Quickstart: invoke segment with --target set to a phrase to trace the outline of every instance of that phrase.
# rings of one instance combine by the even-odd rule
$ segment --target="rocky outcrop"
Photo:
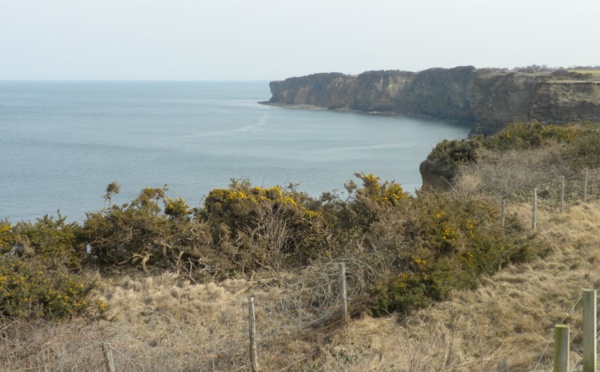
[[[585,81],[565,80],[563,81],[548,81],[538,87],[532,100],[530,111],[530,118],[542,121],[547,121],[549,117],[556,122],[569,122],[582,120],[597,121],[600,116],[600,84],[595,81]]]
[[[512,122],[535,120],[543,122],[561,123],[585,120],[600,121],[600,81],[591,76],[559,70],[555,72],[533,73],[514,72],[498,69],[476,69],[471,66],[448,69],[434,68],[417,73],[401,71],[369,71],[356,76],[337,73],[324,73],[292,78],[269,83],[273,97],[265,104],[280,105],[308,105],[337,110],[353,110],[365,112],[385,112],[469,123],[484,133],[492,133]]]
[[[426,159],[420,163],[419,169],[422,179],[422,190],[430,190],[447,191],[451,190],[457,171],[455,167],[454,168],[449,166],[443,162],[429,159]]]

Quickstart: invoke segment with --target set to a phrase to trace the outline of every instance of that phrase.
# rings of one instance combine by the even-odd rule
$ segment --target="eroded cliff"
[[[561,69],[555,72],[531,73],[515,72],[498,69],[477,69],[471,66],[447,69],[437,68],[416,73],[401,71],[369,71],[356,76],[337,73],[323,73],[270,82],[272,97],[266,104],[281,105],[308,105],[332,109],[368,112],[385,112],[469,123],[484,133],[492,133],[513,122],[536,120],[543,122],[560,123],[587,120],[600,121],[600,81],[591,75],[571,73]]]

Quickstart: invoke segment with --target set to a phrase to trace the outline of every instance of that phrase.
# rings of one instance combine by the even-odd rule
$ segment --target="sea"
[[[168,187],[167,196],[184,198],[191,207],[200,207],[209,190],[228,187],[232,179],[248,179],[253,185],[265,187],[294,184],[298,190],[317,197],[322,193],[336,191],[344,195],[344,183],[355,178],[355,172],[372,173],[384,180],[400,183],[406,191],[413,192],[421,187],[419,165],[439,140],[465,138],[470,128],[459,124],[398,116],[292,109],[258,104],[271,97],[268,81],[235,82],[17,81],[0,81],[0,218],[12,222],[33,221],[46,215],[58,217],[59,213],[70,222],[83,222],[87,212],[97,212],[104,207],[104,193],[109,182],[121,184],[121,193],[113,197],[113,203],[129,203],[145,187]]]

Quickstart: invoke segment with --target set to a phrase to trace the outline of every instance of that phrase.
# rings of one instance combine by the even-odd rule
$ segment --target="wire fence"
[[[529,194],[525,191],[513,194],[502,193],[502,220],[504,217],[507,200],[514,203],[522,203],[531,200],[532,228],[537,229],[537,208],[541,207],[556,213],[563,213],[570,205],[593,202],[600,200],[600,170],[587,170],[566,177],[556,174],[551,178],[546,177],[545,182],[538,182]],[[583,322],[574,330],[570,330],[570,353],[575,354],[575,359],[571,363],[570,371],[581,370],[583,357],[581,343],[575,340],[582,340]],[[547,357],[548,350],[555,340],[555,331],[550,336],[539,358],[531,371],[537,371],[544,367],[544,361]],[[571,305],[563,318],[557,321],[557,324],[567,324],[580,304],[583,296],[578,296],[575,302]],[[593,289],[599,289],[600,275],[589,282],[586,288]],[[599,339],[600,333],[596,332],[596,343]]]
[[[233,371],[254,370],[250,356],[248,305],[249,297],[254,299],[256,318],[256,346],[259,365],[262,358],[269,366],[268,370],[289,370],[316,356],[316,351],[290,352],[294,345],[308,344],[318,336],[342,326],[351,314],[366,305],[367,277],[375,275],[374,269],[357,259],[347,258],[315,266],[307,267],[287,275],[233,284],[230,292],[218,296],[219,286],[207,284],[207,292],[214,291],[214,306],[210,304],[211,293],[195,299],[193,293],[178,292],[166,283],[122,283],[113,296],[122,296],[122,292],[141,302],[148,301],[148,306],[106,321],[104,329],[90,330],[83,324],[75,322],[69,332],[60,331],[53,324],[40,321],[36,323],[15,321],[0,323],[0,370],[21,371],[54,370],[119,371],[198,370],[203,371]],[[144,324],[137,328],[114,325],[120,321],[136,316],[144,319]],[[291,357],[283,359],[286,365],[274,365],[268,354],[288,351]],[[39,335],[34,343],[30,337],[22,337],[26,333],[32,331],[31,327],[39,329]],[[154,292],[166,292],[168,299],[151,301]],[[340,266],[344,267],[344,287],[341,282]],[[176,307],[166,303],[174,300],[180,302]],[[342,314],[345,300],[348,313]],[[346,293],[342,293],[342,287],[348,288]]]

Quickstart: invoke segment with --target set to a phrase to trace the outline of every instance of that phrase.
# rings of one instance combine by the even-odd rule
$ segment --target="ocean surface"
[[[422,185],[418,166],[436,143],[444,139],[465,138],[470,128],[461,125],[403,117],[288,109],[257,104],[271,97],[267,82],[16,82],[0,81],[0,218],[9,218],[11,222],[34,220],[47,214],[56,216],[58,211],[70,221],[83,221],[86,213],[100,210],[104,203],[103,196],[107,185],[116,180],[121,186],[121,193],[113,198],[113,202],[121,204],[134,199],[143,188],[169,186],[168,196],[185,198],[191,206],[200,206],[204,197],[211,189],[227,187],[231,179],[244,178],[259,186],[298,184],[297,188],[316,197],[325,191],[344,190],[343,186],[357,172],[373,173],[383,180],[394,180],[412,193]]]

